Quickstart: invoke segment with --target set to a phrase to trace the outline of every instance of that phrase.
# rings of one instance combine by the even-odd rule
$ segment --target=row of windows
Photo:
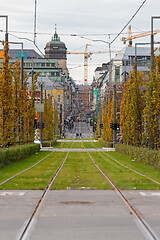
[[[137,56],[137,65],[140,66],[149,66],[150,64],[150,57]],[[133,56],[128,58],[130,59],[126,61],[123,61],[123,66],[134,66],[135,62],[135,57]]]
[[[29,62],[25,63],[24,61],[24,65],[23,63],[24,67],[55,67],[55,63],[27,63]]]
[[[42,76],[45,77],[43,76],[54,77],[60,77],[60,72],[43,72],[38,74],[40,75],[38,76]]]

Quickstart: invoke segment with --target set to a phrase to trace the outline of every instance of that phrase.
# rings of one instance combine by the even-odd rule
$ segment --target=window
[[[120,82],[120,67],[115,66],[115,82]]]
[[[45,65],[45,63],[41,63],[41,66],[44,67]]]
[[[45,64],[48,66],[46,67],[50,67],[50,63]]]
[[[56,75],[57,77],[61,75],[60,74],[59,72],[56,72]]]
[[[51,66],[54,67],[55,67],[55,63],[51,63]]]
[[[57,102],[60,103],[61,103],[61,94],[58,94],[57,97]]]

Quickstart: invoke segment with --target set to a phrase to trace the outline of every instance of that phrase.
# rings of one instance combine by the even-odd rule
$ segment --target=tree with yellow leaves
[[[143,142],[151,148],[156,148],[160,147],[160,99],[160,56],[156,56],[155,70],[154,72],[149,74],[149,81],[147,85],[145,97],[145,101],[144,116],[144,125],[143,123],[144,131],[143,136],[144,140],[145,141]]]
[[[140,89],[141,84],[143,75],[141,72],[137,72],[136,77],[135,78],[135,73],[133,69],[133,72],[130,74],[129,79],[125,86],[125,90],[123,98],[121,105],[121,118],[120,122],[121,126],[121,131],[122,137],[124,141],[126,144],[139,146],[141,145],[142,135],[142,122],[143,102],[143,98],[142,93]]]
[[[33,80],[31,90],[31,99],[30,99],[28,108],[29,114],[28,113],[29,119],[29,128],[28,126],[29,130],[28,128],[29,135],[28,138],[29,142],[33,142],[34,141],[35,133],[34,128],[35,112],[35,102],[36,86],[37,78],[39,74],[40,73],[36,73],[33,77]]]
[[[45,99],[44,106],[43,121],[45,125],[45,127],[43,131],[43,140],[51,140],[53,138],[54,128],[54,116],[53,107],[51,103],[51,99],[50,97],[47,99]]]
[[[107,141],[112,142],[113,140],[113,131],[110,127],[110,123],[114,122],[113,121],[113,97],[111,100],[110,97],[107,101],[105,108],[104,114],[103,117],[103,139]]]
[[[13,90],[12,81],[11,68],[9,65],[9,58],[8,51],[9,47],[7,42],[6,45],[3,41],[4,51],[4,58],[2,64],[2,69],[0,73],[0,113],[1,117],[0,132],[0,144],[5,147],[8,146],[12,145],[14,141],[14,114],[13,95]]]

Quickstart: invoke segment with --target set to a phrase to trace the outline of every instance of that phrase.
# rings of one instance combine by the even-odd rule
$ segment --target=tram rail
[[[18,173],[17,173],[11,177],[7,179],[0,183],[0,186],[8,182],[18,176],[27,171],[31,169],[40,163],[51,155],[55,152],[59,150],[57,150],[55,151],[50,153],[46,156],[34,164],[27,168],[23,170]],[[60,148],[63,146],[58,147]]]
[[[106,152],[102,151],[101,152],[109,158],[116,162],[117,163],[125,168],[130,170],[138,174],[139,175],[140,175],[154,182],[155,183],[160,185],[160,182],[148,176],[133,169],[125,165],[114,158],[108,155]],[[97,149],[93,144],[91,141],[92,146]]]
[[[153,240],[159,240],[159,239],[156,235],[152,229],[149,225],[138,212],[133,205],[125,196],[122,192],[114,182],[108,175],[108,174],[101,169],[89,152],[88,150],[87,152],[90,158],[94,164],[97,168],[103,175],[108,181],[117,193],[125,203],[129,209],[131,215],[132,213],[135,218],[136,222],[138,226],[146,238],[146,239]]]
[[[53,176],[50,180],[43,192],[34,209],[31,215],[31,216],[27,222],[20,235],[18,238],[18,240],[22,240],[26,239],[29,232],[32,226],[33,220],[34,222],[35,217],[39,210],[43,202],[47,196],[48,193],[51,188],[52,185],[56,179],[62,168],[63,167],[66,160],[69,154],[70,150],[69,150],[66,155],[59,167]],[[73,142],[72,143],[73,145]],[[72,148],[72,145],[71,146]]]

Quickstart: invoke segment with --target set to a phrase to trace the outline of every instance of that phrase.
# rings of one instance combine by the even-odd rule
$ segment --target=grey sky
[[[93,39],[101,39],[106,41],[110,41],[107,35],[100,35],[103,34],[111,34],[111,41],[116,35],[113,34],[117,34],[129,20],[139,7],[144,0],[136,0],[132,1],[126,0],[56,0],[37,0],[37,37],[36,42],[39,48],[44,52],[45,44],[49,41],[54,33],[54,25],[57,24],[57,31],[61,38],[61,41],[65,42],[68,51],[78,51],[83,52],[85,48],[85,44],[90,43],[89,50],[93,51],[108,51],[108,45],[103,43],[97,43],[78,37],[72,37],[68,34],[88,35],[91,34],[91,36],[85,36]],[[26,37],[33,40],[34,10],[34,6],[35,0],[9,0],[5,1],[1,1],[0,15],[9,15],[9,31],[11,35],[9,35],[9,41],[19,41],[14,35],[18,37]],[[160,0],[147,0],[139,12],[131,23],[133,32],[140,32],[150,30],[150,22],[151,16],[160,16]],[[77,83],[83,82],[83,55],[68,55],[68,66],[70,69],[70,73],[73,78],[77,80]],[[89,59],[89,82],[91,82],[93,77],[94,69],[99,66],[104,62],[108,62],[109,58],[109,53],[104,54],[93,54],[91,62]],[[120,40],[126,34],[123,34],[112,45],[112,50],[121,50],[124,46]],[[34,48],[33,44],[27,41],[24,41],[24,48]],[[5,23],[4,19],[0,18],[0,30],[5,30]],[[150,41],[149,37],[145,38],[140,38],[133,41],[135,42]],[[160,29],[160,20],[156,20],[154,24],[155,29]],[[0,38],[4,40],[4,32],[0,32]],[[129,30],[127,28],[124,32],[125,33]],[[157,35],[157,41],[160,35]]]

